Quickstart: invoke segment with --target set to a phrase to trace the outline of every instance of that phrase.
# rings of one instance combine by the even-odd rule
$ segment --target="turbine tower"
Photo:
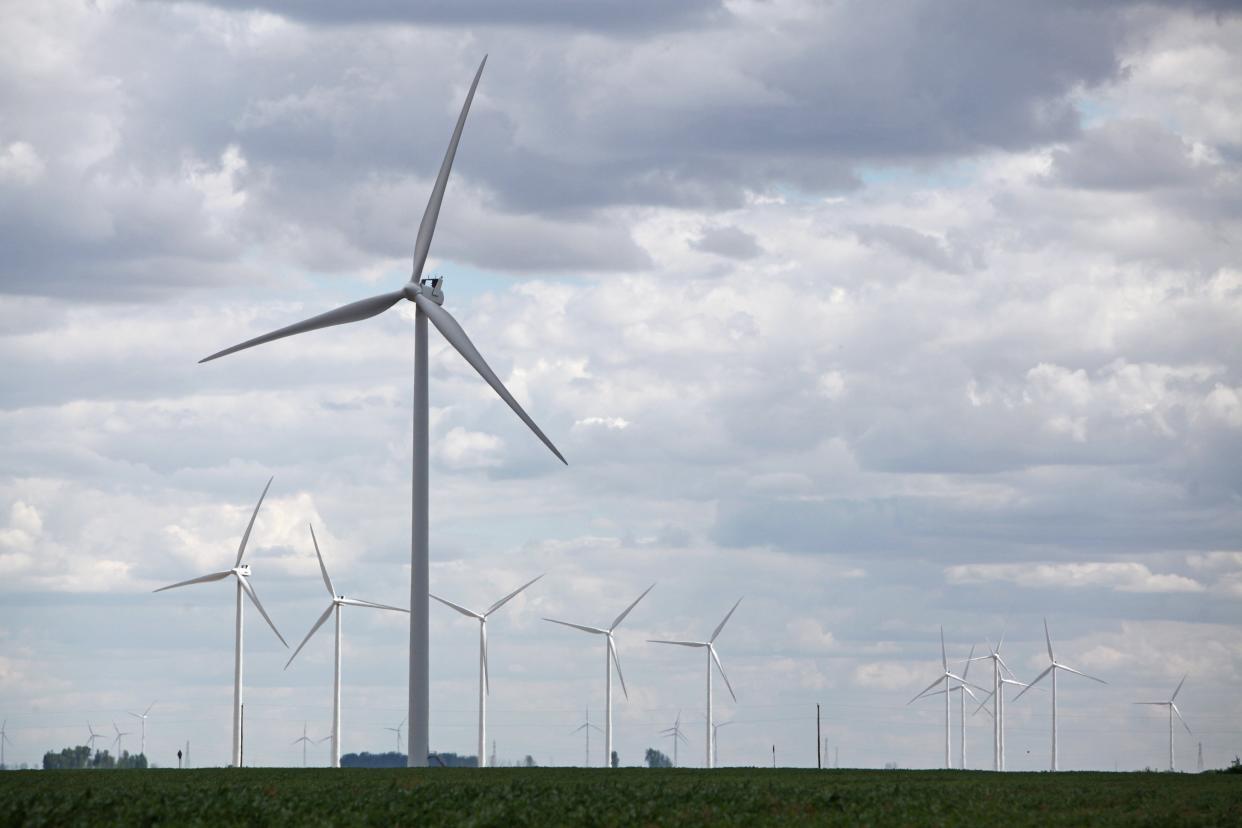
[[[1176,771],[1175,761],[1173,716],[1176,716],[1188,733],[1194,735],[1182,717],[1175,703],[1176,698],[1189,674],[1185,674],[1168,701],[1144,702],[1137,702],[1133,704],[1160,706],[1166,706],[1168,710],[1169,748],[1169,771]]]
[[[408,766],[426,766],[429,753],[429,562],[429,515],[428,486],[429,428],[427,319],[433,325],[563,464],[567,461],[510,394],[454,318],[443,307],[442,278],[421,278],[451,169],[466,118],[486,60],[485,55],[473,79],[420,224],[415,244],[411,279],[399,290],[363,299],[244,342],[199,360],[205,362],[257,345],[312,330],[359,321],[376,316],[403,299],[416,303],[413,426],[413,463],[408,715],[409,723],[409,743]]]
[[[720,728],[734,723],[733,720],[721,723],[716,723],[712,725],[713,764],[713,767],[719,767],[718,750],[719,745],[718,736],[718,731]]]
[[[590,731],[593,729],[598,732],[602,732],[599,727],[590,722],[589,717],[589,708],[587,708],[585,721],[580,725],[571,731],[571,735],[581,731],[585,733],[584,766],[589,766],[590,742]]]
[[[950,700],[948,691],[952,686],[951,682],[955,681],[963,685],[968,684],[965,679],[950,671],[947,665],[947,659],[942,626],[940,632],[940,639],[942,655],[942,674],[926,688],[909,701],[908,705],[929,694],[943,682],[945,686],[942,691],[945,696],[945,736],[944,759],[946,768],[951,768],[951,729]]]
[[[679,742],[690,742],[680,729],[680,719],[681,711],[679,711],[672,727],[661,731],[661,735],[669,736],[672,741],[672,761],[673,767],[678,767],[678,748]]]
[[[714,752],[713,748],[715,731],[713,725],[712,667],[714,662],[726,684],[730,694],[736,703],[736,697],[714,646],[714,642],[742,600],[740,597],[715,629],[708,641],[650,640],[648,642],[699,648],[705,648],[707,657],[706,662],[706,725],[705,768],[714,768]]]
[[[311,525],[310,532],[324,583],[332,600],[285,665],[286,670],[298,654],[322,625],[333,615],[335,623],[334,673],[333,682],[333,721],[331,737],[331,756],[330,767],[340,768],[341,720],[341,669],[342,657],[341,606],[353,606],[400,612],[409,612],[401,608],[346,597],[337,593],[327,572]]]
[[[430,597],[466,616],[477,619],[479,623],[479,702],[478,725],[478,764],[480,768],[488,766],[485,753],[486,741],[486,697],[490,692],[490,686],[487,653],[487,637],[486,626],[488,617],[520,593],[543,577],[541,574],[492,604],[489,608],[481,612],[473,611],[433,594]]]
[[[1051,771],[1058,771],[1057,722],[1057,686],[1056,671],[1061,670],[1081,676],[1103,684],[1108,684],[1104,680],[1088,675],[1056,661],[1051,643],[1046,617],[1044,621],[1047,650],[1050,663],[1048,667],[1014,698],[1014,702],[1046,676],[1051,675],[1051,699],[1052,709],[1051,732]]]
[[[7,719],[0,726],[0,769],[4,769],[6,766],[4,753],[5,751],[5,746],[12,743],[7,734]],[[1200,760],[1202,757],[1200,750]]]
[[[145,723],[151,710],[156,702],[154,700],[142,714],[128,712],[128,715],[132,716],[140,721],[140,753],[145,756]]]
[[[606,642],[605,724],[605,738],[604,767],[611,767],[612,737],[612,710],[611,673],[613,664],[616,663],[617,673],[625,696],[628,701],[628,694],[621,669],[614,639],[614,631],[633,609],[654,587],[654,583],[641,594],[617,617],[609,628],[605,629],[576,624],[549,618],[543,620],[591,633],[605,636]]]
[[[980,701],[967,684],[960,683],[946,690],[938,690],[928,693],[927,695],[947,694],[957,692],[959,696],[959,769],[966,769],[966,761],[965,698],[967,694],[976,702]],[[967,678],[975,649],[973,645],[965,662],[961,676],[963,682]]]
[[[383,728],[396,734],[396,751],[399,756],[401,750],[401,732],[405,724],[406,720],[404,717],[402,721],[396,728],[389,727]]]
[[[975,712],[976,714],[983,709],[989,699],[993,700],[993,709],[990,713],[993,720],[993,771],[1004,771],[1004,709],[1003,688],[1005,684],[1013,684],[1023,687],[1027,686],[1016,680],[1016,676],[1007,666],[1000,654],[1004,639],[1003,633],[998,644],[994,649],[989,643],[989,654],[971,660],[992,660],[993,687]],[[1011,679],[1005,679],[1002,674],[1002,669],[1010,675]]]
[[[241,763],[241,717],[243,689],[243,592],[248,597],[284,646],[288,646],[261,604],[253,587],[249,582],[250,568],[248,564],[242,564],[244,553],[259,510],[273,479],[269,479],[256,505],[241,540],[233,569],[213,573],[177,583],[154,590],[159,592],[193,584],[218,581],[232,576],[236,578],[235,643],[235,666],[232,732],[232,751],[231,766],[238,767]]]

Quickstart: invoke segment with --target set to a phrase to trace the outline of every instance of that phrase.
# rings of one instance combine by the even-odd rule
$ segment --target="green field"
[[[723,769],[712,771],[692,770],[486,769],[376,770],[287,769],[111,771],[40,771],[0,773],[0,824],[57,826],[99,824],[186,825],[555,825],[753,825],[788,823],[896,825],[1242,825],[1242,775],[1129,773],[996,774],[983,772]]]

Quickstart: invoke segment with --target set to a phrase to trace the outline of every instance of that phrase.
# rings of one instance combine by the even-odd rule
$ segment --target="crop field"
[[[487,769],[375,770],[290,769],[7,772],[0,774],[0,825],[58,826],[99,824],[170,825],[671,825],[858,824],[881,825],[1242,825],[1242,776],[1221,774],[1103,773],[1034,774],[937,771],[834,771],[745,769],[693,770]]]

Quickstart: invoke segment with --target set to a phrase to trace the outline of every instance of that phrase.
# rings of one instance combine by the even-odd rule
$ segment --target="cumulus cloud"
[[[1202,592],[1205,586],[1195,580],[1181,575],[1153,573],[1146,565],[1135,562],[1091,562],[1087,563],[973,564],[948,567],[945,571],[946,581],[956,584],[979,584],[993,582],[1006,582],[1029,588],[1052,588],[1061,587],[1076,588],[1091,587],[1112,589],[1122,592],[1155,593],[1182,592]]]

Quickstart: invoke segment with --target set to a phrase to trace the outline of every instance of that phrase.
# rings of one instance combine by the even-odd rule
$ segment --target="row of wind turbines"
[[[1012,701],[1016,701],[1047,677],[1051,680],[1051,725],[1050,770],[1059,771],[1057,709],[1057,671],[1063,671],[1104,685],[1108,682],[1077,670],[1056,659],[1046,619],[1044,625],[1048,665],[1030,684],[1020,681],[999,654],[1005,640],[1003,635],[995,648],[988,643],[988,654],[974,657],[975,646],[972,646],[959,675],[950,670],[942,626],[940,633],[942,674],[906,704],[912,704],[920,699],[943,694],[945,703],[944,740],[944,762],[946,768],[951,768],[951,694],[957,692],[959,699],[959,768],[966,769],[966,695],[979,704],[974,713],[987,712],[993,723],[993,770],[1005,771],[1005,686],[1022,687]],[[1176,770],[1174,716],[1188,732],[1193,734],[1176,705],[1175,700],[1186,680],[1185,674],[1167,701],[1142,701],[1133,704],[1167,706],[1169,734],[1168,751],[1169,770]],[[974,661],[990,661],[992,670],[992,689],[988,690],[967,680],[970,667]],[[972,690],[977,690],[986,694],[981,701]]]
[[[155,589],[156,593],[190,585],[220,581],[232,577],[235,581],[235,638],[231,765],[240,767],[242,760],[242,736],[244,595],[255,607],[282,644],[288,645],[262,604],[252,584],[250,567],[243,560],[259,511],[273,481],[270,477],[252,513],[239,545],[233,567]],[[320,628],[332,617],[335,625],[332,707],[331,751],[331,766],[340,767],[341,739],[342,608],[348,606],[407,613],[407,609],[349,597],[339,593],[328,572],[312,526],[310,533],[320,571],[330,602],[285,664],[286,670]],[[541,574],[510,592],[483,610],[473,610],[433,594],[428,596],[479,623],[478,738],[478,759],[480,767],[486,766],[487,698],[490,692],[487,628],[488,618],[542,578]],[[623,694],[628,697],[614,635],[617,628],[654,587],[654,582],[622,611],[606,629],[550,618],[543,620],[595,635],[603,635],[605,642],[605,723],[604,766],[609,766],[613,746],[612,723],[612,671],[614,664]],[[740,597],[706,640],[651,640],[651,643],[704,649],[706,656],[706,767],[714,766],[713,689],[712,667],[714,663],[735,702],[736,697],[715,647],[715,641],[742,601]],[[149,706],[143,714],[130,714],[142,720],[143,748],[145,752],[145,722],[150,710]],[[309,739],[305,733],[293,744],[302,743],[304,751]],[[100,736],[91,729],[91,746]],[[118,730],[117,742],[126,734]]]

